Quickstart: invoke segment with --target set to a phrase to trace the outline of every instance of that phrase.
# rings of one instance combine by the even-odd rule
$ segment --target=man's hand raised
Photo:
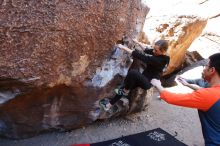
[[[164,89],[162,85],[161,86],[161,81],[157,79],[152,79],[151,82],[152,85],[156,87],[159,91],[160,92],[162,92]]]

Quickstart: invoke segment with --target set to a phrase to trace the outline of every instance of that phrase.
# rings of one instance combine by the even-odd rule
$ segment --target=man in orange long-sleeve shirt
[[[209,62],[205,67],[202,74],[203,79],[208,82],[210,86],[209,88],[205,88],[199,89],[191,93],[183,94],[177,94],[166,91],[162,86],[160,81],[156,79],[152,79],[151,82],[159,91],[160,93],[160,97],[168,103],[181,106],[193,108],[197,108],[198,110],[199,116],[201,123],[203,135],[205,141],[205,145],[208,146],[220,146],[220,53],[216,53],[216,54],[210,56],[209,58]]]

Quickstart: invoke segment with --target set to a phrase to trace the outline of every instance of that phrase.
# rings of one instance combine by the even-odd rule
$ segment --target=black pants
[[[136,89],[134,88],[139,87],[145,90],[148,90],[152,86],[150,82],[151,78],[149,79],[138,71],[136,70],[130,70],[127,75],[124,81],[124,89],[129,90]],[[115,104],[122,96],[121,95],[117,95],[110,101],[111,105]]]

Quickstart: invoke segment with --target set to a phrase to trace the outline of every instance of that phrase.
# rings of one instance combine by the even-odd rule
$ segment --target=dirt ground
[[[179,106],[170,105],[161,100],[156,98],[158,94],[156,91],[151,100],[149,107],[145,111],[125,117],[121,117],[116,119],[101,121],[96,122],[86,127],[69,132],[57,133],[59,132],[47,133],[43,134],[35,137],[23,140],[0,139],[0,145],[3,146],[63,146],[67,146],[72,144],[81,143],[90,143],[108,140],[145,131],[160,127],[169,133],[174,136],[179,140],[190,146],[204,146],[203,142],[204,143],[201,130],[200,122],[199,122],[197,110],[193,109],[178,107]]]

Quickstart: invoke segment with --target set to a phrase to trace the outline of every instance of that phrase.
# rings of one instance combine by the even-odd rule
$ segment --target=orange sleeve
[[[210,92],[208,88],[204,89],[197,90],[191,93],[183,94],[179,94],[173,93],[166,91],[162,91],[160,95],[162,99],[166,101],[168,103],[180,106],[188,107],[192,108],[196,108],[202,110],[202,111],[206,111],[219,99],[215,96],[220,94],[215,94],[215,91],[213,94],[212,89]]]

